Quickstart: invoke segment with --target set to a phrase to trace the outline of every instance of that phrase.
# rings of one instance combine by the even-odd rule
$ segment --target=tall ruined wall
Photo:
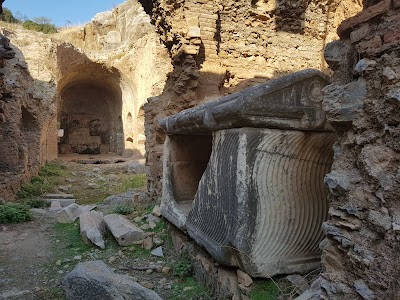
[[[330,219],[323,227],[327,236],[321,245],[323,249],[323,270],[321,284],[324,299],[399,299],[400,291],[399,279],[400,275],[399,257],[400,249],[400,71],[400,0],[384,0],[382,1],[366,1],[363,11],[342,23],[337,31],[342,39],[327,46],[325,56],[331,68],[335,71],[333,83],[325,89],[324,105],[329,120],[335,128],[337,135],[337,141],[334,147],[335,155],[331,173],[326,177],[331,207],[329,211]]]
[[[118,112],[121,116],[124,145],[123,153],[127,155],[135,155],[140,157],[144,155],[144,116],[143,105],[149,97],[159,95],[163,90],[166,78],[166,74],[170,71],[172,66],[167,51],[160,41],[154,27],[150,22],[150,17],[145,12],[141,4],[135,0],[127,0],[126,2],[118,6],[114,10],[97,14],[90,23],[81,28],[71,28],[63,30],[56,36],[59,40],[70,42],[90,60],[92,65],[96,64],[112,71],[114,75],[105,74],[103,78],[96,78],[99,82],[115,75],[118,81],[113,87],[121,92],[122,109]],[[84,63],[60,72],[59,81],[59,92],[69,83],[83,80],[73,75],[77,73],[100,73],[95,69],[89,71]]]
[[[7,200],[13,199],[21,184],[37,173],[40,166],[48,160],[52,160],[57,155],[56,142],[57,144],[55,101],[56,90],[51,71],[51,62],[50,58],[51,41],[40,34],[25,35],[22,31],[12,32],[2,29],[0,37],[0,61],[1,67],[0,88],[0,198]],[[23,55],[20,47],[24,47],[26,51]]]
[[[148,173],[148,189],[152,199],[158,199],[161,195],[161,165],[164,136],[158,125],[158,120],[182,110],[220,97],[229,93],[239,91],[245,88],[294,71],[307,68],[324,69],[323,49],[327,42],[331,41],[336,37],[335,29],[342,20],[353,15],[360,10],[360,0],[336,1],[262,1],[183,0],[175,1],[159,0],[154,2],[152,19],[173,61],[174,70],[168,76],[168,80],[162,94],[149,100],[145,107],[146,119],[146,142]],[[145,4],[149,1],[141,0]]]

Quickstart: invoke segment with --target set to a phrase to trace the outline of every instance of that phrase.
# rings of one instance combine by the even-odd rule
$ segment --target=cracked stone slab
[[[80,229],[81,237],[84,242],[89,245],[93,244],[97,246],[102,249],[106,248],[103,236],[105,232],[105,224],[103,218],[103,213],[95,211],[87,211],[81,214],[79,218],[80,222]]]
[[[167,134],[189,134],[212,131],[230,128],[253,127],[323,131],[327,129],[325,115],[322,106],[322,90],[329,82],[328,77],[323,73],[314,69],[309,69],[296,72],[288,75],[248,89],[223,97],[219,99],[178,113],[160,121],[160,125]]]
[[[117,214],[111,214],[104,217],[104,219],[106,226],[110,231],[114,237],[117,241],[120,246],[125,246],[131,245],[138,241],[142,240],[145,236],[145,232],[127,219],[121,215]]]

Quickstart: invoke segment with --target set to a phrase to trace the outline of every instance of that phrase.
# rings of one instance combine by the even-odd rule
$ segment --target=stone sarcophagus
[[[162,121],[161,126],[168,134],[164,147],[162,214],[172,223],[189,234],[196,242],[204,247],[216,260],[225,265],[238,267],[255,277],[265,277],[294,272],[304,273],[318,267],[320,262],[320,251],[318,246],[323,236],[322,223],[326,219],[328,207],[323,179],[325,174],[329,172],[332,161],[332,146],[335,139],[327,126],[321,106],[322,97],[321,91],[328,81],[321,72],[314,70],[305,70],[188,110],[183,111]]]

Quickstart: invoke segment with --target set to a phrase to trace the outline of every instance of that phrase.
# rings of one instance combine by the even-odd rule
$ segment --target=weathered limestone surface
[[[121,215],[115,214],[111,214],[104,217],[105,222],[107,227],[117,241],[119,245],[124,246],[132,245],[133,243],[143,239],[145,235],[145,233],[131,222]]]
[[[341,63],[329,65],[335,71],[334,82],[325,88],[324,105],[328,121],[332,123],[337,135],[337,139],[334,148],[335,156],[331,172],[325,178],[329,193],[330,208],[329,219],[323,226],[326,237],[321,244],[323,251],[322,259],[323,271],[321,278],[322,299],[398,299],[400,294],[399,276],[400,214],[399,204],[400,186],[399,164],[400,160],[400,118],[399,99],[400,75],[400,41],[398,33],[400,29],[400,14],[399,1],[385,1],[366,1],[362,12],[342,23],[338,30],[342,40],[336,43],[337,52],[327,49],[328,63],[335,60]],[[345,52],[350,54],[332,59],[336,54]]]
[[[79,216],[80,226],[80,231],[81,237],[85,243],[90,245],[93,244],[103,249],[105,248],[105,244],[103,236],[105,232],[105,224],[103,218],[103,213],[95,211],[87,211]]]
[[[103,261],[89,261],[80,263],[69,273],[66,276],[63,281],[63,287],[66,292],[67,299],[72,300],[99,300],[97,299],[112,300],[128,299],[137,300],[163,300],[155,292],[146,288],[135,282],[129,277],[125,275],[116,274],[111,271]]]

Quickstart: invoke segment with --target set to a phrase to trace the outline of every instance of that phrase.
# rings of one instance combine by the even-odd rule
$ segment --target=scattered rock
[[[78,256],[74,256],[74,260],[76,260],[80,261],[82,258],[82,256],[80,255],[76,255]]]
[[[162,269],[162,273],[167,275],[168,274],[170,273],[171,269],[170,267],[163,267]]]
[[[134,195],[139,191],[134,189],[127,192],[114,195],[112,195],[106,198],[103,203],[109,205],[129,205],[133,204],[134,200]]]
[[[115,256],[111,256],[108,260],[109,265],[110,264],[113,264],[117,259]]]
[[[145,173],[145,165],[144,160],[140,160],[142,161],[135,161],[128,164],[127,171],[128,174],[141,174]]]
[[[75,203],[72,204],[64,208],[57,213],[57,221],[60,223],[72,223],[76,221],[82,213],[88,211],[92,210],[97,207],[95,206],[97,205],[91,205],[81,206]]]
[[[361,278],[360,280],[357,280],[354,282],[354,286],[357,292],[363,299],[367,300],[371,300],[376,299],[376,297],[373,292],[373,290],[372,292]]]
[[[145,235],[143,231],[128,220],[122,216],[117,214],[111,214],[104,217],[105,222],[107,227],[117,241],[119,245],[124,246],[132,245],[135,241],[142,240]]]
[[[105,248],[105,243],[103,237],[105,230],[105,224],[103,219],[103,215],[101,212],[93,211],[88,211],[80,215],[80,228],[81,236],[84,242],[89,245],[93,244],[103,249]]]
[[[243,284],[245,287],[249,287],[253,282],[252,278],[246,273],[239,269],[237,269],[237,273],[238,281],[239,284]]]
[[[144,224],[139,227],[143,230],[147,230],[151,228],[150,227],[149,224]]]
[[[154,221],[150,221],[149,220],[148,225],[150,229],[155,229],[153,228],[157,227],[156,223],[152,222]]]
[[[87,262],[79,263],[72,271],[65,276],[62,283],[68,300],[91,300],[106,299],[113,300],[126,299],[149,300],[162,300],[155,292],[148,289],[133,281],[130,277],[123,275],[113,273],[102,261],[89,261]]]
[[[157,206],[154,206],[152,213],[154,216],[161,217],[161,215],[160,206],[156,205]]]
[[[163,252],[162,247],[158,247],[154,249],[151,252],[151,254],[155,256],[162,257],[164,256]]]
[[[290,275],[286,276],[286,279],[295,287],[295,291],[299,294],[309,289],[310,287],[310,286],[307,282],[303,276],[296,274],[292,274],[294,275]]]
[[[151,250],[154,246],[155,245],[153,241],[153,238],[151,237],[145,237],[147,238],[143,239],[142,247],[147,250]]]
[[[153,241],[156,246],[160,246],[164,244],[164,241],[161,239],[157,237],[153,237]]]

